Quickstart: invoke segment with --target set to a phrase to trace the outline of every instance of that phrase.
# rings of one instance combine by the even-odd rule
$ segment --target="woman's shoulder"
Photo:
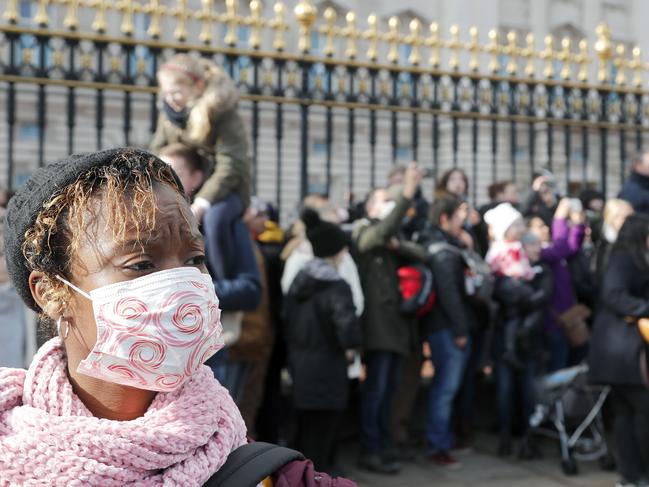
[[[27,370],[22,369],[8,368],[0,368],[0,413],[22,404],[23,388]]]

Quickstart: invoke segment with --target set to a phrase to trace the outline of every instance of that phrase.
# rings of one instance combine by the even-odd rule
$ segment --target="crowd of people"
[[[162,408],[145,389],[133,405],[123,397],[116,412],[101,401],[97,380],[133,386],[133,371],[117,380],[102,368],[94,342],[109,340],[86,324],[92,322],[94,309],[75,295],[76,314],[67,314],[65,302],[81,290],[132,279],[134,283],[175,266],[166,265],[164,245],[143,259],[137,249],[143,235],[161,232],[153,241],[166,241],[180,266],[194,266],[208,273],[217,295],[224,347],[203,350],[207,365],[237,403],[248,437],[273,443],[285,443],[301,451],[318,469],[333,476],[342,473],[335,456],[343,433],[360,439],[358,466],[376,473],[399,474],[403,462],[422,452],[434,464],[445,468],[461,468],[458,453],[472,445],[477,394],[484,394],[480,382],[491,381],[494,387],[480,401],[492,400],[499,435],[498,455],[533,458],[540,453],[527,443],[524,450],[515,449],[514,437],[524,433],[536,402],[534,382],[540,376],[578,363],[590,363],[592,382],[610,385],[618,468],[623,482],[631,486],[649,481],[649,380],[647,376],[646,346],[637,327],[638,320],[649,316],[649,152],[639,154],[619,198],[607,200],[601,192],[586,188],[577,195],[561,195],[555,175],[546,170],[537,173],[525,188],[510,180],[496,181],[488,187],[488,203],[476,209],[468,199],[470,179],[459,167],[442,174],[433,194],[425,194],[421,182],[428,175],[416,164],[393,167],[384,186],[372,189],[357,206],[341,207],[324,194],[311,194],[300,203],[299,218],[282,227],[273,204],[251,195],[251,167],[244,124],[238,113],[236,85],[215,64],[183,54],[170,58],[158,72],[162,111],[150,150],[175,171],[145,163],[141,153],[121,155],[128,174],[106,155],[71,159],[66,177],[49,174],[60,185],[21,193],[9,203],[8,273],[0,263],[0,314],[15,330],[25,327],[18,303],[20,298],[42,316],[46,338],[61,336],[74,392],[94,416],[111,419],[138,419],[150,405]],[[94,279],[92,268],[106,266],[88,253],[88,230],[96,240],[134,242],[124,276],[111,278],[108,269]],[[206,389],[228,422],[217,448],[232,449],[244,442],[237,416],[226,401],[204,381],[192,386]],[[116,202],[93,205],[92,194],[112,194],[122,186],[133,189]],[[21,334],[2,338],[2,366],[21,366],[18,359],[4,353]],[[145,192],[157,187],[158,223],[145,213],[150,203]],[[196,220],[176,208],[176,194],[160,187],[182,191]],[[93,209],[102,225],[87,227],[80,237],[85,211]],[[414,425],[419,397],[424,390],[424,425]],[[19,404],[0,401],[0,413]],[[356,429],[345,422],[350,415],[359,418]],[[100,293],[89,294],[96,309]],[[85,255],[85,271],[75,259]],[[209,457],[213,468],[224,459]],[[83,359],[91,351],[95,366]],[[74,324],[82,315],[86,328]]]

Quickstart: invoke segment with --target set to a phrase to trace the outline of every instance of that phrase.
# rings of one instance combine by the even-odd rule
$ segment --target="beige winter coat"
[[[232,80],[221,68],[210,62],[206,62],[205,78],[206,88],[203,94],[191,105],[187,126],[183,129],[173,124],[161,109],[157,129],[150,146],[151,150],[156,153],[164,146],[178,142],[192,143],[199,146],[213,158],[214,170],[196,196],[207,200],[212,203],[222,200],[233,192],[239,195],[246,207],[249,205],[251,193],[251,165],[247,135],[244,123],[237,111],[239,96],[238,89]]]

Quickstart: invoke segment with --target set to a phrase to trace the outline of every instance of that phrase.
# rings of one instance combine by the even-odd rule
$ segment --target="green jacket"
[[[198,146],[211,157],[213,171],[195,197],[207,199],[211,204],[224,199],[232,192],[237,193],[247,208],[251,195],[251,162],[249,154],[249,147],[245,125],[237,111],[238,91],[233,81],[217,65],[211,65],[205,70],[206,89],[199,99],[191,106],[186,128],[178,127],[171,122],[163,111],[160,112],[157,128],[150,145],[150,150],[156,153],[166,145],[179,142],[191,143]]]
[[[419,347],[416,329],[416,320],[400,313],[401,298],[397,273],[399,267],[410,262],[426,260],[426,252],[416,244],[400,239],[399,251],[389,250],[387,245],[392,237],[398,237],[403,219],[412,202],[401,195],[396,200],[396,206],[385,219],[378,221],[361,220],[355,229],[353,235],[354,249],[357,257],[360,276],[365,298],[365,310],[363,316],[363,347],[365,351],[389,351],[408,356]]]

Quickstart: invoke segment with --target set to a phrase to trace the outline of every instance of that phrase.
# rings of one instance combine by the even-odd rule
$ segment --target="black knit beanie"
[[[312,246],[314,255],[321,258],[331,257],[337,254],[344,248],[349,246],[350,240],[349,236],[336,224],[321,220],[317,212],[310,208],[306,208],[302,211],[301,218],[306,227],[306,235]]]
[[[132,157],[148,162],[153,159],[162,165],[166,164],[155,156],[143,150],[132,148],[119,148],[92,153],[74,154],[38,169],[27,182],[9,201],[6,215],[5,248],[8,272],[15,288],[26,304],[36,312],[41,312],[40,308],[33,299],[28,281],[31,271],[23,254],[22,249],[26,232],[35,224],[38,214],[54,195],[69,185],[73,184],[77,179],[92,168],[115,164],[117,157],[122,159]],[[182,190],[182,184],[175,174],[177,186]]]

